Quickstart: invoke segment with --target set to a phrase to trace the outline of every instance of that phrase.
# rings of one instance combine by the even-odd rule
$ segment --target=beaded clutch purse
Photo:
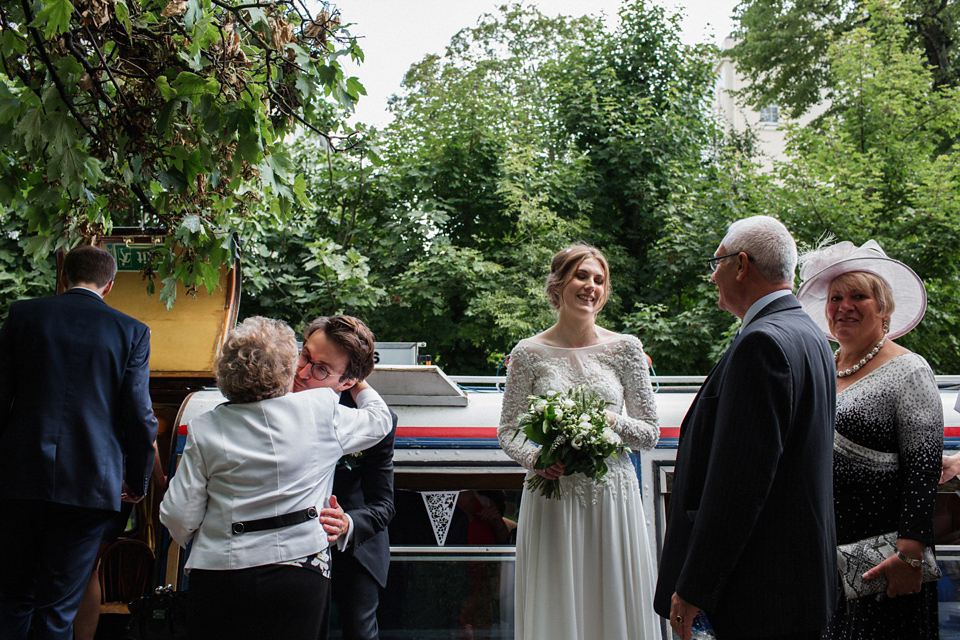
[[[886,578],[882,576],[871,580],[863,580],[863,573],[876,566],[897,552],[897,532],[891,532],[843,545],[837,547],[839,573],[847,600],[860,598],[869,595],[885,592],[888,585]],[[932,548],[927,546],[922,557],[923,582],[939,580],[942,575]]]

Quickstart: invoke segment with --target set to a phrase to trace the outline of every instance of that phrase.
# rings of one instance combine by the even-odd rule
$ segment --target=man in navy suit
[[[104,524],[119,511],[122,501],[138,502],[145,494],[152,467],[157,426],[149,394],[149,327],[109,307],[102,299],[112,288],[117,266],[111,254],[89,245],[70,250],[63,261],[64,295],[14,302],[0,331],[0,451],[4,456],[0,475],[0,639],[25,639],[32,622],[36,639],[71,639],[73,619],[94,563]]]
[[[331,541],[338,540],[333,548],[332,597],[337,606],[340,626],[345,640],[376,640],[378,636],[377,612],[380,590],[386,586],[390,556],[387,526],[394,516],[393,452],[398,417],[392,413],[394,430],[375,446],[342,461],[336,469],[330,508],[321,510],[321,520]],[[369,376],[374,366],[374,337],[364,323],[357,318],[341,315],[315,318],[304,332],[304,343],[294,384],[294,392],[310,388],[326,387],[342,392]],[[341,404],[352,406],[350,394],[341,393]]]
[[[795,244],[787,229],[772,217],[758,216],[734,222],[710,262],[715,270],[711,279],[719,288],[719,306],[742,320],[738,335],[704,383],[682,423],[654,606],[682,640],[689,640],[694,619],[702,609],[720,640],[747,638],[789,640],[816,640],[828,623],[836,598],[836,539],[833,514],[832,451],[835,416],[835,366],[824,335],[802,309],[792,292],[797,255]]]

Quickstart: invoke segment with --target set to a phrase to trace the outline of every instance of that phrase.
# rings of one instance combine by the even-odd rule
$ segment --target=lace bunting
[[[425,507],[428,513],[433,530],[438,546],[444,546],[452,519],[459,491],[433,491],[431,492],[421,492]]]

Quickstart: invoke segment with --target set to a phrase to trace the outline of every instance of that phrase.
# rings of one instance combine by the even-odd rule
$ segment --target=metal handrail
[[[655,375],[650,377],[651,383],[665,385],[701,385],[707,377],[702,375],[694,376]],[[448,375],[450,379],[459,384],[494,385],[503,385],[506,381],[506,376],[453,375]],[[960,386],[960,375],[935,375],[939,387]]]
[[[391,556],[433,556],[472,555],[484,560],[492,556],[515,556],[516,549],[515,545],[489,546],[390,546]]]

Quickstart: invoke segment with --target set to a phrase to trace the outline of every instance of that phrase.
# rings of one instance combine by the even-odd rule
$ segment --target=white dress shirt
[[[741,325],[741,329],[745,327],[761,310],[778,298],[791,294],[793,292],[787,288],[781,290],[775,291],[760,298],[754,302],[743,317]]]

